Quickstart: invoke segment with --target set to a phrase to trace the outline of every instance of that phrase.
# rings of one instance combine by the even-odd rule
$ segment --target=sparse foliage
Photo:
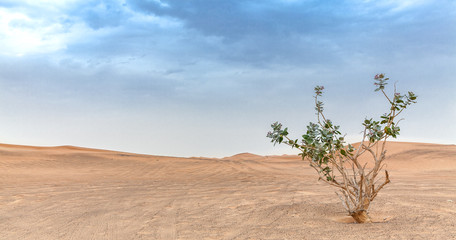
[[[315,108],[317,116],[317,123],[309,123],[306,131],[301,140],[291,139],[288,135],[288,128],[283,128],[282,124],[277,122],[271,125],[272,129],[267,135],[275,145],[283,143],[300,150],[302,159],[308,162],[310,166],[316,170],[319,175],[319,179],[332,186],[338,188],[337,194],[348,213],[359,223],[371,222],[368,212],[370,204],[384,186],[390,182],[388,171],[384,170],[384,161],[386,156],[386,142],[389,137],[397,138],[400,131],[398,124],[401,120],[397,118],[408,106],[416,102],[417,96],[411,91],[406,94],[399,94],[394,87],[394,93],[390,96],[384,91],[389,79],[383,74],[377,74],[374,78],[376,88],[375,91],[380,91],[388,102],[389,111],[381,116],[379,120],[365,119],[362,124],[364,128],[362,140],[356,147],[345,142],[344,135],[339,131],[340,127],[333,124],[331,120],[326,118],[323,112],[323,102],[318,100],[323,95],[324,86],[315,86]],[[370,155],[369,160],[362,160],[361,156],[365,154]],[[384,177],[378,177],[383,169]]]

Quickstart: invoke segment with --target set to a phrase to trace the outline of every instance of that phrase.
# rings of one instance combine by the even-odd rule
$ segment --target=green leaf
[[[341,149],[340,152],[343,156],[347,156],[347,154],[345,150],[343,149]]]

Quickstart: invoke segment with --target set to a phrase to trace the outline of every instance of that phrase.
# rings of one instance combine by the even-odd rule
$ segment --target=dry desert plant
[[[282,128],[282,124],[276,122],[271,125],[272,131],[267,135],[274,144],[283,143],[302,151],[299,155],[317,171],[320,180],[338,189],[337,195],[340,199],[344,207],[357,223],[367,223],[372,221],[368,214],[370,204],[384,186],[390,182],[389,176],[384,163],[386,155],[386,142],[389,137],[396,138],[400,130],[398,123],[402,120],[396,118],[408,106],[416,102],[417,97],[412,91],[405,94],[397,93],[395,87],[392,96],[387,95],[385,88],[389,79],[383,74],[377,74],[374,78],[376,87],[375,91],[380,91],[387,100],[389,109],[378,121],[371,119],[365,119],[362,125],[364,127],[362,140],[359,145],[354,146],[346,143],[339,130],[339,126],[333,124],[323,113],[323,104],[319,99],[322,95],[324,87],[320,86],[315,87],[315,109],[317,113],[317,123],[309,123],[307,130],[300,141],[288,138],[288,128]],[[360,158],[363,154],[370,155],[367,161]],[[384,169],[384,177],[379,176]]]

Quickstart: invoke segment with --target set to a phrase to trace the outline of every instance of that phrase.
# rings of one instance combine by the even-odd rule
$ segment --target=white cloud
[[[390,1],[385,1],[385,4],[389,5],[392,7],[391,11],[394,12],[398,12],[410,9],[416,7],[421,6],[430,2],[430,0],[404,0],[398,1],[388,0]]]
[[[373,8],[386,8],[390,10],[390,12],[395,13],[411,9],[412,8],[421,6],[432,2],[432,0],[362,0],[362,3],[366,4],[367,3],[371,3],[373,6]]]
[[[41,19],[32,18],[23,13],[10,11],[2,8],[0,8],[0,47],[2,54],[20,56],[32,53],[40,53],[53,52],[65,48],[64,38],[61,33],[62,33],[64,28],[59,22],[48,22]]]
[[[164,1],[158,0],[154,0],[154,2],[155,2],[161,6],[162,7],[169,7],[169,4],[162,2]]]
[[[123,1],[119,1],[111,6],[102,3],[91,5],[87,5],[88,3],[72,0],[55,1],[53,0],[39,0],[35,1],[27,1],[13,7],[7,8],[0,7],[0,55],[15,56],[21,56],[33,54],[44,54],[57,52],[66,49],[73,44],[80,44],[88,43],[92,40],[105,41],[107,36],[115,32],[129,31],[136,29],[147,29],[153,26],[157,26],[162,29],[181,28],[183,24],[179,21],[170,17],[162,17],[136,12],[126,6]],[[85,14],[89,13],[89,17]]]
[[[161,17],[154,15],[146,14],[132,10],[127,8],[125,11],[129,13],[131,16],[129,20],[129,22],[136,24],[144,25],[147,24],[151,24],[156,25],[162,28],[176,28],[183,27],[183,22],[175,18],[167,17]]]

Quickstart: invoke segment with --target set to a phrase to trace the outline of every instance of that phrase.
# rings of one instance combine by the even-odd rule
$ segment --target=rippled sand
[[[215,239],[362,239],[416,239],[456,239],[456,146],[415,143],[395,143],[390,143],[387,162],[392,182],[382,190],[372,205],[370,212],[375,224],[354,224],[346,214],[332,188],[318,181],[313,169],[295,156],[259,156],[251,154],[242,154],[222,159],[160,157],[72,147],[45,148],[7,145],[0,145],[0,239]]]

